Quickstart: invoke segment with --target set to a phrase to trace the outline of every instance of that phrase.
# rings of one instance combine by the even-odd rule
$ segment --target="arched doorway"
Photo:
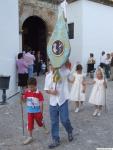
[[[40,50],[40,53],[42,57],[42,58],[46,63],[47,57],[46,49],[47,45],[47,33],[46,24],[40,17],[36,16],[31,16],[25,20],[22,27],[23,32],[22,35],[22,47],[24,51],[27,48],[25,47],[30,47],[32,51],[36,52],[34,53],[37,54]]]

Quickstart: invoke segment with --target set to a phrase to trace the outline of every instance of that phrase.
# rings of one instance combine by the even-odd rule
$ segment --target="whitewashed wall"
[[[96,66],[98,66],[100,62],[100,55],[102,51],[110,52],[113,51],[113,7],[108,6],[104,5],[89,1],[85,0],[83,2],[83,63],[85,64],[90,52],[93,52],[95,56],[96,60],[97,61]]]
[[[74,39],[72,39],[70,40],[71,48],[71,53],[70,58],[72,62],[72,64],[74,64],[78,61],[80,61],[81,63],[82,59],[82,40],[83,42],[82,35],[82,27],[83,29],[82,25],[83,27],[82,20],[83,12],[82,3],[81,1],[77,1],[77,2],[72,3],[68,5],[67,6],[67,19],[68,23],[73,23],[74,21]]]
[[[19,51],[19,31],[18,14],[18,0],[2,0],[0,3],[0,75],[9,75],[11,76],[10,83],[10,88],[7,92],[7,95],[8,97],[16,93],[17,89],[16,76],[16,70],[15,61],[16,56]],[[1,99],[1,91],[0,93],[0,101]]]
[[[89,53],[92,52],[94,53],[96,60],[96,65],[97,67],[100,61],[100,53],[103,51],[109,52],[113,51],[113,7],[108,6],[100,4],[86,0],[80,0],[76,2],[74,2],[72,3],[67,6],[67,13],[68,23],[70,23],[74,21],[75,25],[74,30],[75,28],[75,36],[73,40],[70,40],[71,45],[72,49],[71,56],[70,56],[72,63],[76,63],[76,61],[80,60],[86,71],[86,66],[87,60],[89,56]]]

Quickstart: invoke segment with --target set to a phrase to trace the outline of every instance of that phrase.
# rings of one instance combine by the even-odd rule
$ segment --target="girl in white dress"
[[[89,103],[94,104],[95,106],[95,112],[94,110],[93,116],[100,116],[101,114],[102,106],[106,105],[105,104],[105,91],[107,87],[107,84],[104,78],[104,74],[102,69],[100,67],[96,72],[96,77],[92,83],[94,84],[91,94],[89,99]]]
[[[75,102],[75,112],[78,112],[81,104],[83,104],[83,103],[85,100],[85,91],[86,87],[85,83],[84,74],[82,72],[82,65],[78,64],[76,67],[76,70],[73,75],[73,79],[70,81],[72,84],[72,86],[70,94],[70,100]]]

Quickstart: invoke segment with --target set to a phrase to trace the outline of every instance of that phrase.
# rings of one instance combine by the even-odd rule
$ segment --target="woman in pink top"
[[[25,61],[23,57],[23,53],[19,53],[18,56],[18,60],[16,62],[18,74],[18,86],[22,87],[23,88],[27,86],[28,74],[28,65]]]

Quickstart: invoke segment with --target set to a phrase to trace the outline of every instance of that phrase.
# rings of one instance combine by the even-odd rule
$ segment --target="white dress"
[[[85,101],[85,93],[83,93],[83,87],[82,82],[84,78],[84,74],[80,74],[74,73],[73,75],[75,79],[74,84],[73,82],[70,94],[70,100],[73,101]]]
[[[97,83],[95,83],[93,88],[89,99],[89,103],[96,105],[105,105],[105,87],[103,83],[104,83],[104,82],[103,78],[102,80],[95,79],[93,80]]]

